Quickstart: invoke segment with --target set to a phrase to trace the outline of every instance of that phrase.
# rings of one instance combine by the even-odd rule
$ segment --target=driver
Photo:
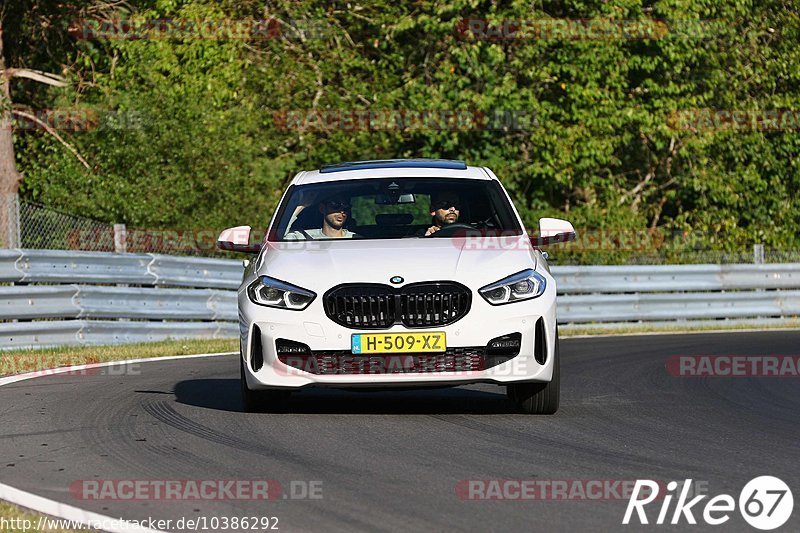
[[[323,217],[322,227],[318,229],[298,230],[289,232],[284,236],[284,240],[310,240],[321,239],[354,238],[356,234],[344,228],[351,207],[349,201],[342,196],[336,195],[319,202],[318,208]],[[303,210],[311,205],[314,201],[310,200],[300,204],[295,210],[288,226],[290,228]]]
[[[429,236],[443,228],[444,226],[455,223],[458,221],[460,215],[461,203],[459,196],[455,192],[449,191],[443,191],[435,194],[431,199],[430,212],[432,219],[432,225],[426,231],[424,235]]]

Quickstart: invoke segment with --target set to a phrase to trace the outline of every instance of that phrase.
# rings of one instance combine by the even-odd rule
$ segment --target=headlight
[[[273,278],[263,276],[248,287],[248,294],[251,301],[257,304],[272,307],[293,310],[301,310],[306,308],[316,297],[315,293]]]
[[[546,288],[546,279],[540,274],[532,269],[528,269],[481,288],[478,292],[492,305],[500,305],[513,302],[535,298],[542,295]]]

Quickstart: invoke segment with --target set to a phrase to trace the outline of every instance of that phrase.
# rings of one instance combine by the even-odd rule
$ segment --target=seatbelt
[[[308,240],[315,240],[304,230],[302,229],[298,231]]]

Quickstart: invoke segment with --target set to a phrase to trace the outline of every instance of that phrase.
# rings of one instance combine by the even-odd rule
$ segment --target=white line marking
[[[712,333],[716,334],[723,333],[759,333],[782,332],[795,332],[800,331],[800,328],[794,327],[780,328],[759,329],[735,329],[703,330],[693,330],[638,332],[600,334],[591,334],[571,335],[567,332],[559,334],[560,339],[581,339],[603,337],[619,337],[642,336],[667,335],[686,335]]]
[[[47,515],[80,523],[86,526],[104,523],[110,525],[102,530],[114,533],[127,533],[131,532],[148,533],[163,533],[158,530],[147,529],[135,524],[116,518],[95,513],[40,496],[0,483],[0,500],[4,500],[16,505]],[[14,383],[45,376],[117,365],[211,357],[237,354],[238,352],[214,353],[144,358],[130,360],[116,361],[61,367],[0,378],[0,387]],[[117,523],[119,527],[110,527],[113,523]]]

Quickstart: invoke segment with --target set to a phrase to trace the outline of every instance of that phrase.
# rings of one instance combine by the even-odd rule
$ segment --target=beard
[[[342,217],[341,222],[337,221],[335,215],[330,215],[325,217],[326,223],[331,227],[336,230],[342,229],[344,224],[346,220],[346,217]]]
[[[450,216],[449,217],[450,213],[446,213],[446,214],[440,217],[437,217],[439,222],[439,227],[443,226],[458,222],[458,215]]]

